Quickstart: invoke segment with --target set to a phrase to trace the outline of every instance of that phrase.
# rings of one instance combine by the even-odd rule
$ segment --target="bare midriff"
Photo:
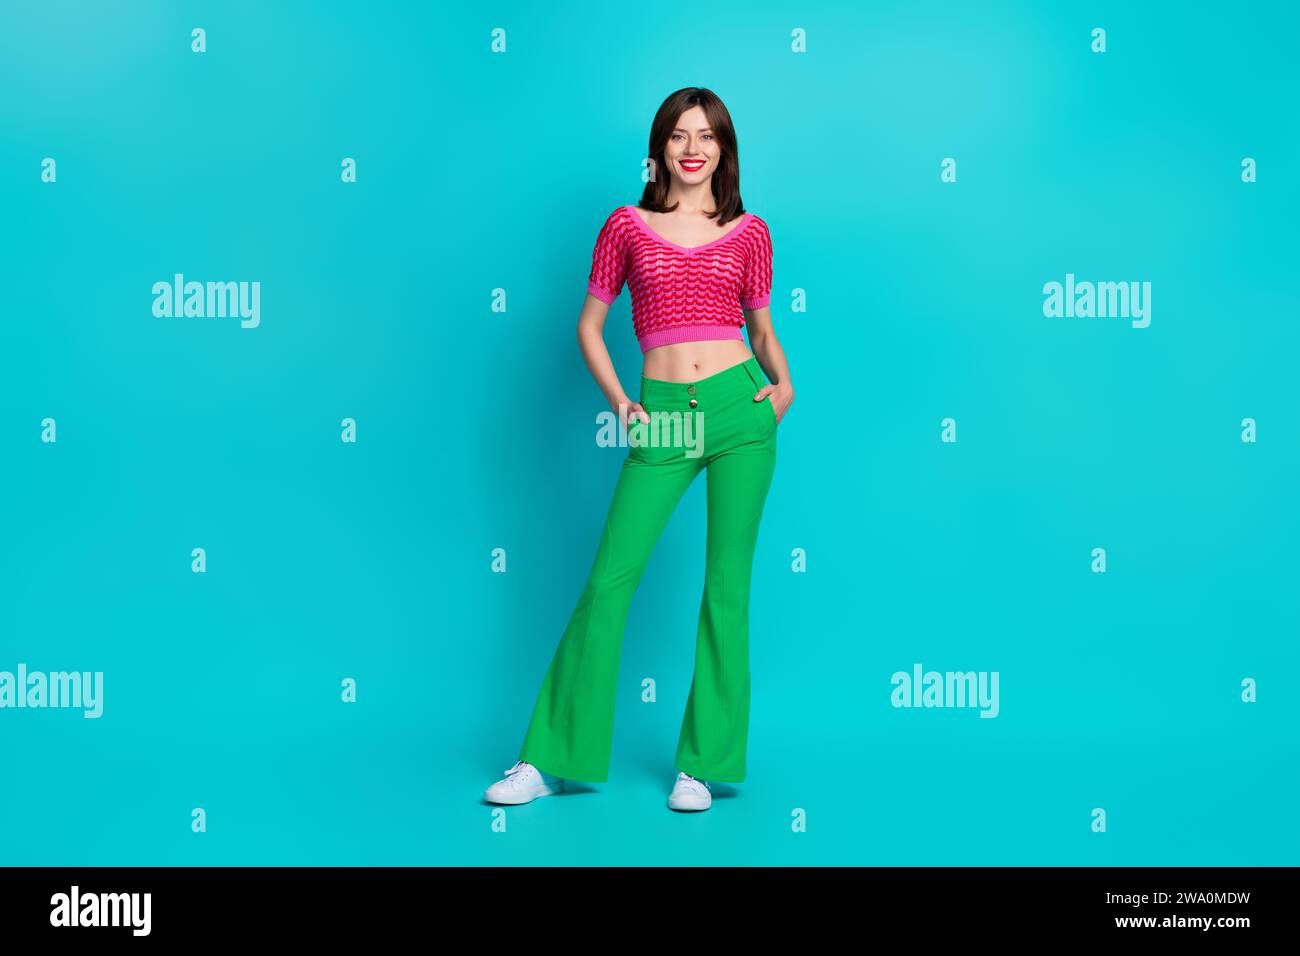
[[[654,348],[645,352],[643,358],[643,377],[670,382],[696,382],[747,360],[752,354],[744,341],[733,339],[675,343]]]

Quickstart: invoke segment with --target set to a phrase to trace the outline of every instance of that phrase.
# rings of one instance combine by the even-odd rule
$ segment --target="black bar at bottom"
[[[197,943],[318,939],[328,943],[406,939],[412,934],[454,931],[468,944],[492,946],[518,932],[523,940],[617,945],[641,933],[652,943],[662,934],[728,942],[778,931],[810,933],[809,942],[843,930],[870,944],[879,932],[958,937],[977,941],[1134,935],[1146,939],[1205,937],[1228,943],[1254,931],[1290,935],[1297,867],[1221,868],[997,868],[703,867],[427,867],[344,867],[0,868],[0,922],[7,940],[36,936],[50,942],[72,935],[79,946],[134,938]]]

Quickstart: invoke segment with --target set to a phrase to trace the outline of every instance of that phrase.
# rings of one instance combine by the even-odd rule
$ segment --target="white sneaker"
[[[545,773],[531,764],[523,761],[517,761],[514,766],[505,771],[506,777],[485,789],[485,799],[490,803],[515,805],[527,803],[538,797],[558,793],[564,789],[564,779]]]
[[[707,810],[711,804],[711,792],[708,783],[683,772],[679,771],[671,794],[668,801],[668,806],[673,809],[680,810]]]

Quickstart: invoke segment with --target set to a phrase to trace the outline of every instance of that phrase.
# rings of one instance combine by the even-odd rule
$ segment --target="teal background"
[[[1297,557],[1297,75],[1300,17],[1292,3],[714,3],[698,20],[600,4],[74,3],[5,3],[0,18],[0,188],[6,316],[0,326],[0,459],[4,463],[0,669],[104,671],[106,714],[0,710],[0,864],[1270,864],[1300,863]],[[711,812],[677,815],[664,806],[691,669],[704,557],[704,480],[689,490],[648,567],[626,633],[611,780],[510,810],[499,834],[481,791],[513,763],[537,689],[589,567],[624,450],[594,444],[601,403],[573,337],[597,231],[610,210],[638,199],[649,123],[663,97],[687,84],[718,91],[738,126],[745,207],[767,219],[774,242],[773,313],[799,397],[779,429],[780,457],[755,559],[749,780],[717,787]],[[918,661],[927,669],[999,671],[1001,714],[891,708],[889,675]],[[262,282],[262,322],[153,318],[151,285],[178,272],[197,280]],[[1152,325],[1042,316],[1043,283],[1082,279],[1152,282]],[[606,337],[627,390],[641,371],[626,290],[613,306]],[[359,183],[340,183],[340,160],[356,157]],[[1108,30],[1108,53],[1089,52],[1092,27]],[[339,703],[342,678],[358,680],[358,703]],[[58,444],[38,441],[45,416],[58,420]],[[190,53],[192,27],[207,29],[208,53]],[[1108,573],[1090,573],[1092,548],[1107,548]],[[358,420],[358,444],[339,442],[344,417]],[[1242,157],[1258,160],[1259,182],[1241,183]],[[191,548],[207,549],[207,574],[190,572]],[[39,181],[44,156],[58,160],[58,183]],[[1244,417],[1258,420],[1258,444],[1239,441]],[[958,183],[939,182],[944,157],[958,160]],[[1259,681],[1258,703],[1239,701],[1244,677]],[[790,53],[791,29],[807,30],[808,53]],[[658,703],[639,701],[644,677],[658,681]],[[192,808],[207,810],[207,833],[190,832]],[[1090,832],[1092,808],[1107,810],[1107,833]],[[945,417],[957,420],[958,443],[939,442]],[[807,573],[790,572],[792,549],[807,549]],[[489,52],[495,27],[507,30],[507,54]],[[496,547],[507,549],[507,573],[490,573]]]

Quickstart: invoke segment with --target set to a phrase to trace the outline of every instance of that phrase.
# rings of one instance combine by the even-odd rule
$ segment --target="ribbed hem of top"
[[[755,299],[749,300],[741,299],[740,303],[743,309],[755,310],[766,307],[770,304],[770,293]]]
[[[612,304],[615,300],[617,296],[611,294],[594,283],[588,283],[587,291],[594,296],[607,304]]]
[[[724,324],[686,324],[652,332],[644,336],[637,336],[642,352],[665,345],[696,341],[727,340],[734,339],[743,341],[744,337],[739,326]]]

